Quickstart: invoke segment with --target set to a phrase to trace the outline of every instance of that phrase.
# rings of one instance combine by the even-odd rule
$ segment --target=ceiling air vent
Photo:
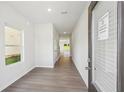
[[[61,14],[67,14],[68,12],[64,10],[64,11],[61,12]]]

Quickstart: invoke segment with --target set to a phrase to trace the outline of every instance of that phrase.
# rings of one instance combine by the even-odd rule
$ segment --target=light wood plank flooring
[[[71,58],[66,58],[62,57],[59,61],[59,62],[56,63],[55,68],[51,69],[53,68],[36,68],[31,71],[20,79],[18,80],[14,83],[4,90],[2,91],[7,92],[84,92],[82,91],[86,92],[87,90],[86,86],[84,82],[81,78],[73,63],[70,59]]]

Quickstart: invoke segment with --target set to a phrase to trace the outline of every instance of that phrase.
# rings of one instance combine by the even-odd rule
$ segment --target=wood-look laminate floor
[[[81,78],[79,74],[74,65],[70,59],[71,58],[63,58],[63,57],[59,60],[60,61],[56,63],[55,68],[51,69],[53,68],[36,68],[31,71],[27,74],[21,78],[4,90],[2,91],[7,92],[81,92],[85,91],[86,93],[87,89],[84,82]]]

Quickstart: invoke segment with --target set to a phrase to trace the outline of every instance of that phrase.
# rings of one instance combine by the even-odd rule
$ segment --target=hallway
[[[55,64],[55,68],[51,69],[53,68],[36,68],[34,69],[30,72],[14,83],[4,90],[2,91],[7,92],[7,91],[11,92],[37,92],[35,91],[40,92],[70,92],[87,91],[87,90],[86,86],[84,82],[81,78],[78,72],[75,67],[70,58],[65,58],[61,57],[57,63]]]

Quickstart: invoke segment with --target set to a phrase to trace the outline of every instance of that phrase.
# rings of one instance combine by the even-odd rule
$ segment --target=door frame
[[[117,55],[118,53],[117,58],[117,91],[122,92],[123,91],[124,93],[124,71],[123,73],[124,69],[124,11],[123,13],[124,9],[124,2],[122,1],[118,1],[117,10],[117,26],[118,34],[117,32],[118,36],[117,34],[118,38],[118,42]]]
[[[118,1],[117,4],[117,91],[124,91],[124,71],[123,73],[124,69],[124,61],[123,63],[124,59],[124,11],[123,13],[124,9],[124,2],[122,1]],[[91,68],[92,68],[92,12],[96,5],[97,5],[98,1],[92,1],[89,6],[88,11],[88,59],[89,57],[90,61],[88,61],[88,67]],[[89,92],[93,92],[100,91],[100,90],[92,81],[92,70],[90,70],[92,69],[88,70],[88,90]]]
[[[89,6],[88,11],[88,60],[89,58],[88,62],[88,66],[90,69],[88,71],[88,91],[91,92],[97,92],[96,86],[93,84],[92,79],[92,68],[91,70],[92,66],[92,12],[96,5],[97,5],[98,1],[92,1]]]

